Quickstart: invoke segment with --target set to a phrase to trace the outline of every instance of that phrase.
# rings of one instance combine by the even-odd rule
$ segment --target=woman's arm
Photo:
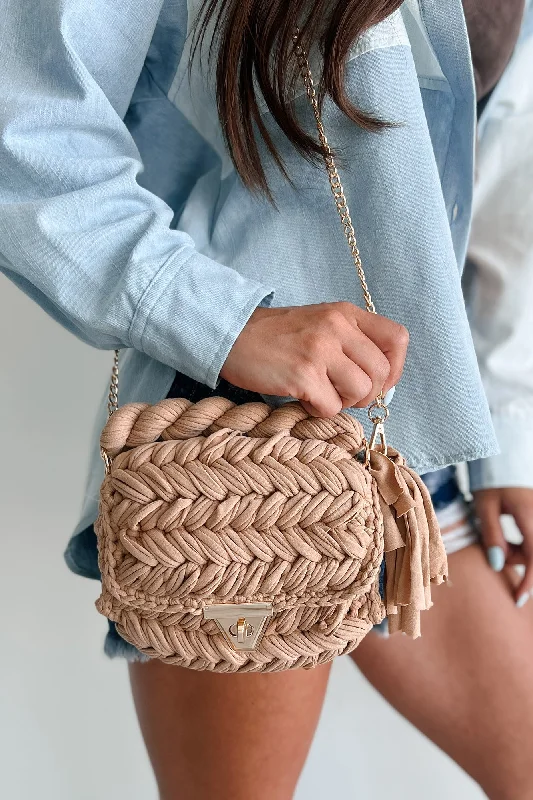
[[[86,342],[100,348],[133,347],[213,387],[231,346],[254,310],[264,298],[272,298],[273,287],[246,278],[197,252],[190,236],[169,228],[173,212],[163,200],[139,186],[136,179],[142,166],[136,145],[122,121],[144,62],[162,4],[161,0],[93,0],[88,4],[73,0],[5,0],[0,26],[0,269],[55,319]]]

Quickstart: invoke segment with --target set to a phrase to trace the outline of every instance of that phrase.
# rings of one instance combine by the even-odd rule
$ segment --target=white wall
[[[106,660],[101,651],[106,622],[92,606],[98,592],[97,584],[70,574],[61,555],[77,516],[82,493],[87,449],[93,416],[108,373],[112,355],[87,348],[55,324],[7,281],[0,277],[0,486],[1,500],[0,617],[0,795],[11,800],[156,800],[155,787],[134,715],[124,662]],[[297,794],[298,800],[341,797],[386,800],[478,800],[482,795],[472,782],[430,743],[401,718],[370,687],[347,658],[336,662],[320,727]]]

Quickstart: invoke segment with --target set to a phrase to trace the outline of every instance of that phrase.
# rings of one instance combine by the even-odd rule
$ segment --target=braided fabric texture
[[[220,672],[256,672],[315,666],[354,649],[374,624],[385,618],[385,605],[379,595],[379,573],[384,554],[384,524],[376,480],[356,457],[363,447],[363,430],[358,421],[343,411],[330,420],[310,417],[298,401],[274,409],[264,402],[236,404],[222,397],[208,397],[194,404],[185,398],[167,399],[153,405],[132,403],[115,410],[102,433],[101,444],[113,461],[101,489],[97,531],[102,590],[96,608],[115,623],[121,636],[147,655],[183,667]],[[204,619],[203,610],[208,605],[271,602],[274,608],[255,651],[234,650],[213,619]]]

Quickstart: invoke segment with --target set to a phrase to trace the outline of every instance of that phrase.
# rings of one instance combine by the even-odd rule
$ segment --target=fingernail
[[[517,609],[518,608],[520,608],[525,605],[525,604],[528,600],[530,596],[530,592],[523,592],[519,597],[516,602]]]
[[[386,394],[384,399],[384,403],[387,405],[392,401],[395,391],[395,387],[393,386]]]
[[[505,564],[505,554],[503,550],[500,546],[492,546],[487,549],[487,557],[490,565],[493,570],[499,573],[503,568]]]

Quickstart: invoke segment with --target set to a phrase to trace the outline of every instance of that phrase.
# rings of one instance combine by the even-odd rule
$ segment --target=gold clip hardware
[[[237,636],[237,644],[245,644],[245,637],[252,636],[254,631],[253,626],[247,622],[246,618],[240,618],[237,623],[233,625],[229,628],[229,632],[232,637]]]
[[[388,452],[384,428],[384,424],[389,415],[389,410],[384,401],[383,396],[381,393],[376,400],[371,404],[368,410],[368,415],[370,420],[373,424],[373,430],[369,441],[366,447],[365,462],[365,466],[368,467],[370,463],[370,451],[379,449],[378,439],[381,446],[381,453],[386,456]]]
[[[204,619],[214,619],[219,629],[233,649],[241,651],[251,651],[257,647],[267,619],[273,615],[272,603],[248,603],[243,604],[220,604],[208,606],[203,609]]]
[[[378,437],[380,441],[383,455],[387,455],[387,447],[385,435],[383,422],[375,422],[373,430],[368,446],[368,450],[373,450],[377,449],[377,443]]]

